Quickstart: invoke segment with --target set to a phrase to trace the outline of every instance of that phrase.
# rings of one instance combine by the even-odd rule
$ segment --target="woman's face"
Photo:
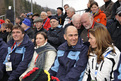
[[[45,42],[47,42],[47,38],[46,40],[43,35],[39,34],[36,36],[36,44],[37,46],[41,46],[44,45]]]
[[[90,32],[89,35],[89,40],[87,41],[89,41],[92,48],[96,48],[97,46],[96,39]]]
[[[97,12],[99,8],[98,6],[94,4],[93,6],[92,4],[91,10],[93,13]]]

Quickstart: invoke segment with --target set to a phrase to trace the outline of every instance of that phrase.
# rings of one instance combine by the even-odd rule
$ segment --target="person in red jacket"
[[[43,20],[44,20],[43,23],[43,28],[47,30],[48,31],[51,26],[50,24],[50,20],[47,15],[47,13],[43,11],[42,13],[41,11],[41,15],[40,15]]]
[[[100,10],[97,2],[93,2],[90,6],[91,10],[92,15],[93,13],[94,21],[95,21],[102,24],[106,26],[107,20],[106,15],[102,10],[101,12],[101,8]]]

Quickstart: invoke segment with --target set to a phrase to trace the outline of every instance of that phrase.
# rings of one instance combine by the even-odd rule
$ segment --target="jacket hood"
[[[74,46],[70,46],[72,47],[68,46],[68,45],[67,41],[62,44],[58,47],[58,50],[63,50],[64,51],[69,50],[74,51],[72,50],[76,51],[80,51],[82,48],[84,46],[82,41],[81,38],[79,38],[77,44]]]

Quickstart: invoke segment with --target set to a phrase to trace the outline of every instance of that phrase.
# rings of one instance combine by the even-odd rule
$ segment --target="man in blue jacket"
[[[34,46],[32,42],[30,41],[28,36],[24,33],[24,29],[19,26],[17,26],[17,25],[13,27],[12,34],[13,39],[12,40],[8,42],[8,52],[7,54],[3,56],[3,60],[4,58],[2,65],[0,62],[0,70],[2,70],[4,74],[4,75],[1,81],[19,81],[19,76],[27,69],[29,62],[30,62],[33,55],[34,50]]]
[[[83,73],[86,67],[87,63],[87,56],[88,46],[87,48],[84,44],[83,46],[82,40],[81,42],[78,38],[78,32],[76,27],[72,26],[68,26],[65,30],[65,32],[64,37],[66,41],[67,39],[67,41],[58,47],[57,57],[53,65],[49,71],[51,75],[51,76],[55,76],[59,78],[60,81],[80,81],[83,75]]]

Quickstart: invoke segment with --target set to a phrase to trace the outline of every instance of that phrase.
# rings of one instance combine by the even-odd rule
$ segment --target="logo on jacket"
[[[98,17],[97,22],[100,22],[100,19]]]

